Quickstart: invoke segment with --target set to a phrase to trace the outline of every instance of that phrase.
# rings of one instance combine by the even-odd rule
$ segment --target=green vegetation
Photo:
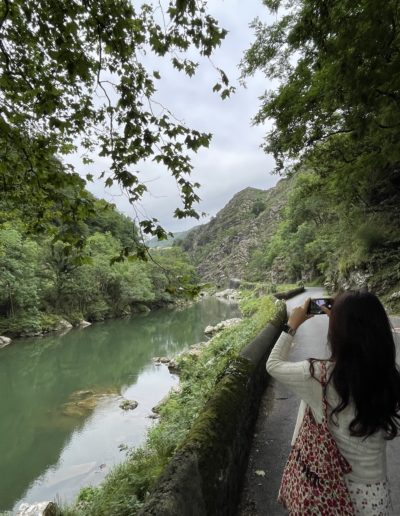
[[[276,284],[268,282],[258,282],[242,281],[240,285],[240,289],[242,290],[242,297],[245,291],[249,291],[253,294],[250,295],[263,295],[272,294],[289,291],[298,288],[301,283],[293,284],[288,283]]]
[[[271,25],[257,20],[252,24],[257,37],[242,61],[243,79],[261,69],[269,79],[277,80],[280,86],[274,91],[264,93],[259,111],[254,120],[260,124],[271,118],[275,124],[265,137],[265,151],[274,155],[278,171],[295,177],[294,187],[274,238],[260,246],[253,254],[250,269],[254,278],[263,277],[268,270],[274,281],[323,279],[333,288],[365,286],[384,295],[393,308],[400,308],[393,294],[400,289],[400,272],[398,259],[400,252],[400,152],[398,142],[400,138],[400,77],[398,8],[397,1],[389,0],[383,4],[377,0],[335,1],[328,5],[310,0],[291,1],[289,10],[279,10],[287,2],[266,0],[265,4],[276,17]],[[365,276],[362,282],[357,275]]]
[[[15,208],[3,216],[0,225],[0,333],[19,335],[39,333],[55,329],[59,326],[60,318],[64,318],[74,324],[83,319],[94,321],[129,315],[135,312],[184,299],[196,292],[196,277],[193,266],[189,264],[182,250],[175,248],[151,252],[150,259],[143,261],[130,256],[124,261],[115,258],[135,248],[136,237],[133,222],[119,213],[108,203],[90,198],[95,210],[92,216],[79,223],[79,230],[84,236],[86,242],[80,251],[59,240],[55,241],[51,229],[34,235],[24,222],[19,209]]]
[[[241,304],[245,317],[242,322],[235,326],[224,330],[212,339],[210,343],[203,349],[200,355],[188,353],[180,355],[177,360],[181,369],[180,378],[180,390],[171,394],[160,409],[161,421],[149,432],[146,445],[129,453],[127,461],[114,469],[100,488],[86,488],[81,490],[76,506],[64,509],[63,515],[112,515],[119,516],[136,514],[147,494],[165,467],[175,450],[180,446],[195,420],[212,394],[216,384],[224,375],[231,361],[237,357],[239,351],[255,337],[275,315],[277,309],[273,299],[269,297],[253,298],[251,293],[247,293]]]
[[[159,240],[158,238],[154,237],[145,243],[150,248],[158,248],[158,249],[162,248],[175,246],[187,236],[191,229],[181,232],[169,233],[167,238],[163,240]]]
[[[228,34],[207,11],[205,2],[173,0],[162,3],[98,0],[91,2],[62,0],[50,3],[45,0],[2,1],[0,8],[0,32],[2,44],[0,55],[0,149],[1,188],[6,192],[12,192],[21,205],[26,201],[40,208],[37,213],[44,222],[51,213],[51,205],[62,200],[64,207],[60,214],[64,227],[60,237],[80,248],[83,243],[72,222],[84,221],[91,207],[83,188],[85,183],[74,170],[74,166],[61,164],[53,156],[67,156],[80,149],[82,165],[91,164],[91,173],[85,176],[89,182],[98,174],[108,187],[117,182],[125,191],[132,205],[136,203],[147,189],[138,170],[145,159],[152,159],[165,168],[176,179],[183,204],[174,211],[175,217],[198,216],[193,206],[198,199],[196,191],[199,185],[190,181],[191,155],[209,144],[212,135],[192,129],[179,122],[167,108],[157,109],[159,105],[154,98],[158,82],[163,80],[158,70],[147,67],[149,53],[153,64],[162,58],[190,77],[195,75],[198,65],[196,57],[209,57]],[[212,89],[225,99],[233,90],[225,73],[217,68],[217,82]],[[140,223],[144,232],[163,237],[167,235],[156,219],[150,218]],[[98,155],[110,163],[108,170],[98,169],[93,161]],[[74,196],[62,198],[59,192],[65,188],[74,189]]]
[[[200,275],[205,281],[211,281],[221,285],[227,285],[229,278],[245,278],[250,281],[265,281],[269,278],[262,277],[257,273],[253,274],[248,266],[248,262],[252,251],[259,248],[261,243],[268,241],[274,234],[278,225],[280,212],[285,203],[292,184],[291,180],[283,179],[274,188],[265,191],[254,188],[247,188],[237,193],[221,211],[207,224],[193,228],[180,244],[184,250],[188,252],[197,268]]]

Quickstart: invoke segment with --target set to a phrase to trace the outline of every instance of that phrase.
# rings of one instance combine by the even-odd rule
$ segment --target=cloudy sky
[[[209,61],[202,62],[196,75],[190,79],[183,74],[172,69],[166,61],[156,63],[162,77],[155,99],[170,109],[178,119],[182,120],[191,128],[213,133],[213,138],[209,148],[200,150],[193,158],[194,171],[191,179],[202,184],[199,193],[201,200],[197,210],[208,214],[199,221],[192,219],[177,220],[173,216],[174,209],[181,205],[176,183],[162,167],[152,162],[143,165],[140,169],[149,191],[136,208],[143,218],[156,217],[168,231],[182,231],[201,223],[206,222],[222,208],[235,193],[249,186],[264,189],[274,186],[280,177],[270,174],[274,167],[273,159],[259,148],[267,127],[251,127],[251,119],[257,111],[260,95],[270,86],[261,74],[249,79],[245,89],[238,84],[239,75],[238,64],[245,50],[254,38],[249,23],[256,17],[266,20],[270,16],[260,0],[209,0],[209,10],[229,32],[221,46],[212,57],[212,63],[224,70],[237,90],[230,98],[222,101],[218,95],[212,92],[212,86],[217,82],[218,74]],[[131,217],[135,217],[135,212],[123,194],[115,188],[105,188],[101,180],[87,186],[95,195],[115,203],[118,209]],[[107,164],[97,160],[96,167],[103,169]]]

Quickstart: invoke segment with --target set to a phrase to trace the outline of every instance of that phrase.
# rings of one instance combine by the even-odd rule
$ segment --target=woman
[[[386,442],[397,435],[400,424],[400,374],[396,365],[396,349],[390,322],[382,305],[374,294],[362,292],[346,292],[337,296],[331,309],[322,308],[329,318],[328,341],[332,356],[325,364],[327,375],[326,398],[328,402],[328,425],[341,453],[351,465],[352,470],[345,478],[356,514],[372,516],[390,514],[390,497],[386,466]],[[306,404],[310,406],[314,419],[320,424],[323,417],[321,374],[321,361],[314,359],[297,362],[286,361],[294,335],[299,326],[312,316],[307,315],[310,298],[303,306],[295,308],[290,315],[285,329],[274,346],[267,363],[268,373],[291,389],[302,401],[292,442],[293,444],[300,427]]]

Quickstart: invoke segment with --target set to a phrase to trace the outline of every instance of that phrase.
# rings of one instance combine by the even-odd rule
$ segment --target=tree
[[[272,118],[276,126],[267,134],[265,150],[274,154],[279,172],[290,162],[311,154],[317,149],[322,153],[336,151],[336,160],[344,163],[353,162],[366,153],[373,159],[373,168],[387,168],[386,175],[394,168],[398,171],[400,128],[399,118],[400,106],[400,32],[398,22],[398,4],[396,0],[389,0],[383,3],[378,0],[292,0],[285,2],[278,0],[264,0],[270,11],[282,14],[271,26],[256,20],[253,24],[256,34],[255,41],[246,54],[242,64],[243,78],[261,69],[268,78],[279,81],[279,87],[263,96],[261,107],[255,119],[256,124]]]
[[[38,309],[40,292],[40,284],[37,273],[39,258],[39,247],[36,242],[30,239],[25,239],[18,229],[6,228],[0,228],[0,319],[3,317],[8,318],[13,322],[24,319],[24,323],[34,327],[39,327],[39,313]],[[2,329],[2,325],[0,320],[0,329]],[[22,326],[21,321],[17,325]]]
[[[86,217],[92,210],[91,202],[84,190],[84,183],[70,165],[62,164],[56,157],[65,156],[79,148],[84,150],[83,164],[91,162],[95,153],[110,160],[110,169],[99,171],[109,187],[116,181],[126,190],[132,203],[138,201],[146,190],[137,169],[143,160],[152,159],[164,165],[175,178],[180,189],[183,206],[175,210],[175,217],[199,216],[193,206],[198,199],[196,189],[199,185],[190,181],[190,154],[209,144],[211,135],[187,127],[176,120],[167,108],[158,106],[153,99],[160,73],[145,66],[147,53],[170,58],[172,66],[192,77],[198,64],[184,55],[193,48],[202,56],[209,57],[227,34],[206,11],[206,2],[193,0],[176,0],[163,7],[162,3],[136,5],[129,0],[3,0],[0,6],[0,155],[1,189],[19,198],[28,188],[35,204],[41,207],[44,217],[51,209],[52,201],[65,204],[60,211],[61,221],[67,223],[63,238],[83,246],[81,235],[73,234],[73,223]],[[154,218],[140,222],[143,231],[163,238],[167,234]],[[223,70],[219,70],[220,80],[213,88],[224,98],[233,91]]]
[[[264,149],[275,156],[277,173],[300,175],[297,190],[289,201],[289,210],[275,240],[271,243],[266,254],[270,261],[276,256],[286,239],[291,243],[284,250],[290,267],[305,270],[306,265],[311,264],[313,273],[344,273],[355,266],[368,267],[373,271],[373,263],[379,263],[389,270],[397,264],[400,245],[398,226],[400,215],[400,50],[399,8],[397,0],[382,2],[375,0],[264,0],[265,5],[276,15],[273,24],[266,24],[257,19],[253,23],[256,35],[241,64],[243,80],[260,70],[278,86],[263,95],[260,108],[253,121],[260,124],[271,118],[274,125],[266,135]],[[305,169],[310,175],[301,176]]]

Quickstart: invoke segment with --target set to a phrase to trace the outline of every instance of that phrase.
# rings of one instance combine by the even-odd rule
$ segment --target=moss
[[[195,424],[189,433],[183,445],[184,447],[198,444],[204,447],[220,448],[214,444],[224,441],[226,437],[227,424],[233,422],[236,418],[232,417],[241,405],[241,400],[246,399],[246,384],[251,373],[255,368],[249,361],[239,357],[227,370],[226,375],[219,383],[211,399],[198,417]],[[226,428],[224,432],[217,432],[218,427]]]
[[[215,389],[213,395],[199,415],[183,443],[178,449],[161,480],[140,513],[142,516],[159,515],[191,514],[194,504],[198,509],[197,514],[232,514],[236,507],[240,483],[246,464],[247,451],[250,445],[249,435],[257,414],[259,399],[263,391],[265,374],[264,360],[260,359],[258,363],[253,363],[243,357],[237,357],[228,367]],[[267,353],[270,340],[265,337],[252,342],[252,346],[261,346]]]

